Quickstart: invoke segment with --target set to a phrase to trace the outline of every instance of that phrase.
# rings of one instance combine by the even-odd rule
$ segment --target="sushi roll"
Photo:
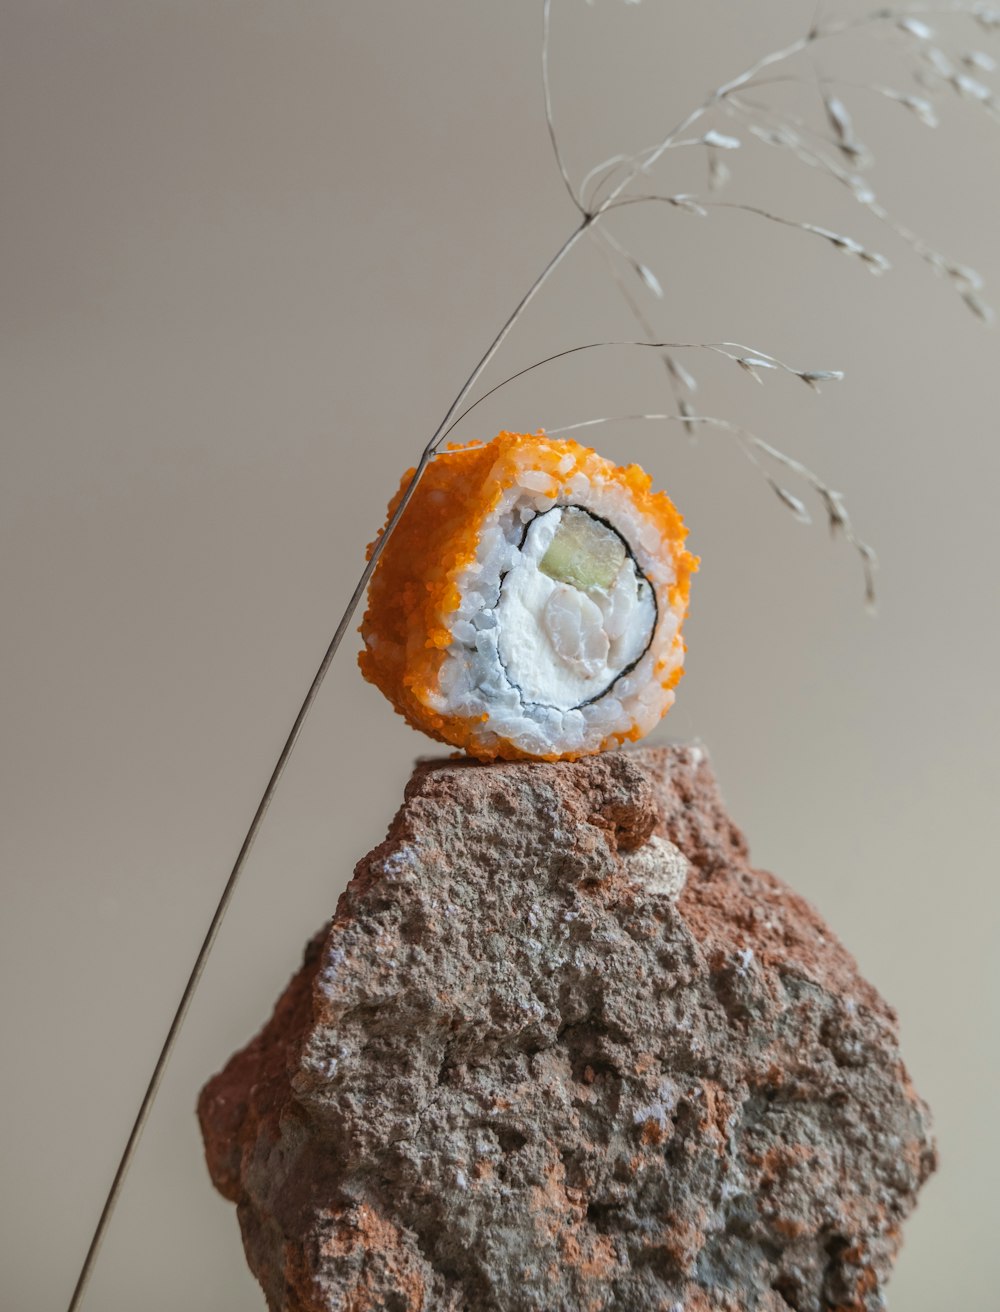
[[[650,491],[651,479],[637,466],[620,467],[575,442],[504,432],[490,442],[449,448],[432,460],[384,550],[370,583],[359,661],[363,673],[413,726],[480,759],[573,759],[638,739],[650,731],[672,705],[685,651],[681,635],[696,558],[686,551],[684,522],[665,493]],[[410,478],[410,470],[389,508],[390,517]]]

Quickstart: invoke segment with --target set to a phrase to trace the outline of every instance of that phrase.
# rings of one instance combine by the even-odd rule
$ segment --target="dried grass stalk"
[[[973,49],[950,56],[927,19],[935,14],[965,20],[987,35],[1000,30],[1000,8],[980,2],[883,6],[857,18],[817,21],[794,42],[765,54],[705,98],[656,143],[634,154],[620,153],[594,166],[575,187],[565,162],[555,128],[549,70],[551,0],[542,0],[542,83],[547,128],[562,181],[580,219],[537,275],[467,378],[423,450],[412,477],[359,578],[288,735],[223,890],[138,1109],[69,1303],[69,1312],[78,1310],[165,1070],[225,914],[292,751],[384,549],[429,462],[460,419],[506,383],[546,362],[538,362],[494,387],[463,409],[479,380],[529,305],[586,232],[604,229],[609,215],[622,205],[657,201],[701,216],[726,203],[673,190],[637,197],[629,194],[637,177],[648,182],[659,162],[678,146],[707,152],[709,191],[714,193],[731,180],[730,168],[719,160],[719,151],[743,153],[741,138],[705,121],[712,113],[748,115],[745,93],[779,80],[802,81],[793,68],[798,60],[850,33],[866,30],[893,33],[915,57],[917,78],[931,95],[952,94],[1000,122],[1000,100],[986,79],[997,69],[992,55]],[[695,413],[689,398],[695,381],[677,359],[678,351],[696,349],[724,355],[760,382],[770,372],[791,372],[810,386],[841,377],[837,371],[796,369],[766,353],[728,343],[672,344],[660,341],[624,280],[618,280],[650,340],[635,344],[659,351],[673,390],[678,413],[639,418],[680,422],[691,433],[704,424],[730,431],[783,505],[803,523],[809,515],[804,502],[760,465],[762,456],[804,481],[820,499],[831,527],[854,547],[862,561],[867,600],[874,600],[874,553],[855,533],[842,498],[801,462],[728,420]],[[940,255],[882,208],[871,189],[856,174],[872,160],[855,133],[851,112],[840,90],[828,85],[823,99],[827,137],[816,139],[815,130],[786,122],[774,108],[753,108],[745,125],[760,140],[787,148],[804,164],[823,169],[850,188],[855,198],[952,283],[970,309],[984,321],[992,318],[976,271]],[[889,266],[885,258],[821,224],[788,219],[748,204],[729,206],[817,236],[879,272]],[[616,255],[628,263],[640,289],[660,304],[664,289],[649,263],[621,249]],[[872,87],[932,126],[939,118],[930,97]],[[601,344],[593,343],[553,355],[550,360]],[[571,428],[610,422],[596,418]]]

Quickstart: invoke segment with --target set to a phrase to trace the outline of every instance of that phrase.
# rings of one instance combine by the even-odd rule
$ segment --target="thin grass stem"
[[[581,215],[586,216],[586,211],[574,187],[564,160],[554,122],[549,66],[550,35],[551,23],[551,0],[543,0],[542,10],[543,20],[542,51],[541,56],[543,93],[547,130],[557,166],[568,194]]]
[[[674,343],[665,341],[595,342],[567,348],[510,375],[466,406],[465,402],[536,295],[591,226],[625,204],[661,202],[703,213],[708,206],[740,209],[819,236],[867,261],[877,272],[886,262],[850,239],[809,224],[783,218],[759,207],[716,201],[700,202],[689,196],[634,196],[625,194],[637,177],[648,172],[673,146],[705,146],[710,151],[726,143],[719,133],[688,139],[684,135],[715,107],[736,105],[738,92],[776,80],[760,76],[829,39],[867,26],[904,23],[924,15],[953,14],[969,16],[987,30],[1000,29],[1000,13],[985,4],[938,3],[883,7],[859,18],[824,24],[820,7],[810,31],[778,50],[765,54],[687,113],[658,143],[634,155],[618,154],[589,170],[578,189],[573,185],[555,128],[549,69],[551,0],[542,0],[542,79],[547,129],[561,179],[582,219],[542,268],[466,379],[424,449],[394,511],[374,545],[288,733],[225,884],[170,1023],[120,1159],[68,1305],[68,1312],[80,1307],[166,1069],[211,952],[262,825],[308,717],[380,558],[427,468],[447,436],[474,409],[512,381],[563,357],[612,345],[659,350],[675,384],[682,374],[671,352],[696,349],[722,354],[759,379],[759,370],[780,369],[797,375],[811,385],[840,376],[836,371],[799,370],[735,343]],[[806,482],[823,501],[831,527],[845,536],[863,558],[869,599],[874,597],[874,552],[856,536],[841,497],[807,467],[731,422],[691,413],[624,417],[726,427],[758,468],[760,455],[781,465]],[[949,263],[891,217],[871,197],[863,203],[957,285],[972,309],[986,318],[974,272]],[[654,293],[658,286],[654,275],[619,245],[619,251]],[[783,502],[801,518],[802,502],[763,473]],[[799,142],[802,153],[851,185],[833,163]],[[976,82],[952,78],[957,91],[976,96]],[[591,419],[558,431],[567,431],[612,422],[608,419]],[[630,292],[626,297],[644,328],[651,327]],[[1000,107],[991,99],[986,108],[1000,116]],[[845,119],[835,112],[843,136]],[[589,203],[583,198],[593,182]]]
[[[427,467],[445,437],[453,417],[532,300],[581,237],[589,224],[586,219],[566,238],[523,295],[462,386],[423,451],[419,461],[386,528],[377,539],[283,745],[218,902],[160,1050],[98,1220],[68,1306],[68,1312],[76,1312],[81,1305],[130,1168],[184,1022],[222,924],[234,896],[251,851],[305,723],[387,543],[413,495]]]

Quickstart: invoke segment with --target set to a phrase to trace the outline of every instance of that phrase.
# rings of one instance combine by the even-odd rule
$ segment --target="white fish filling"
[[[496,614],[496,650],[507,682],[519,693],[521,703],[566,712],[602,697],[641,657],[651,642],[657,616],[653,591],[619,534],[609,525],[578,506],[557,507],[531,519],[516,558],[502,579]]]

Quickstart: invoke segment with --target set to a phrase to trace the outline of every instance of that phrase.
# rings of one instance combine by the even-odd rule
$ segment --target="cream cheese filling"
[[[641,658],[651,641],[658,616],[652,587],[639,569],[623,538],[605,521],[574,505],[545,511],[529,522],[517,558],[502,579],[497,607],[497,651],[508,681],[520,691],[522,702],[567,711],[600,698]]]

